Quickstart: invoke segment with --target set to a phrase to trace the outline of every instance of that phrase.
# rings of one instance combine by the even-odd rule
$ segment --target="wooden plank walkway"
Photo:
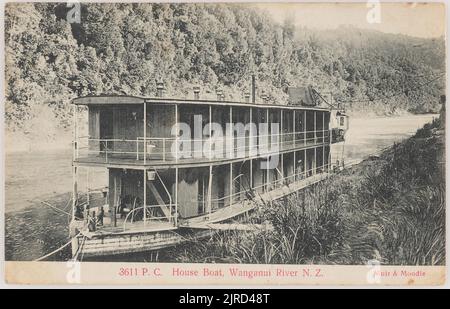
[[[243,231],[253,231],[270,230],[274,228],[270,225],[262,224],[252,224],[232,223],[213,223],[209,224],[203,224],[193,225],[188,228],[197,229],[208,229],[212,230]]]

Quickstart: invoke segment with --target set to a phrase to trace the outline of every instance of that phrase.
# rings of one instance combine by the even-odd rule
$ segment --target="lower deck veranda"
[[[100,235],[168,230],[178,227],[194,226],[228,220],[250,210],[242,206],[245,201],[262,199],[272,200],[281,193],[295,192],[297,187],[301,188],[328,174],[331,165],[329,136],[310,144],[304,143],[294,148],[293,143],[288,143],[270,156],[262,157],[257,155],[231,159],[213,160],[184,159],[177,162],[148,157],[145,163],[131,159],[110,157],[107,164],[100,164],[95,160],[105,160],[104,154],[100,153],[73,161],[77,173],[82,169],[106,169],[108,182],[103,191],[76,187],[78,204],[76,214],[79,230],[87,228],[89,218],[94,211],[98,215],[101,207],[105,213],[103,224],[89,234]],[[277,164],[271,168],[267,168],[268,159]]]

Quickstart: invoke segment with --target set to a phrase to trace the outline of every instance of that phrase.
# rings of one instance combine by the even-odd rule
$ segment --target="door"
[[[113,110],[111,109],[102,109],[100,112],[100,151],[103,152],[107,150],[112,150],[113,148],[113,142],[111,141],[105,141],[113,138]]]
[[[210,178],[205,175],[201,175],[199,178],[198,183],[198,199],[197,197],[198,203],[198,214],[200,215],[206,213],[207,204],[208,200],[208,189],[209,179]]]

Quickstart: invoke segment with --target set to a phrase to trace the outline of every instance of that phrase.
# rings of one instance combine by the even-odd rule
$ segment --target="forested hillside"
[[[409,112],[420,113],[439,110],[439,96],[444,93],[444,78],[438,79],[445,71],[445,44],[443,39],[422,39],[345,27],[330,31],[320,31],[294,27],[294,21],[288,20],[282,24],[275,23],[267,13],[249,7],[236,5],[176,4],[82,4],[81,24],[69,24],[66,20],[66,4],[44,3],[10,3],[6,5],[5,20],[6,62],[6,125],[9,130],[28,130],[30,120],[50,110],[61,126],[67,126],[71,118],[69,106],[70,99],[79,96],[95,94],[119,94],[155,96],[157,80],[164,80],[168,97],[192,97],[192,85],[201,85],[202,97],[213,97],[217,86],[223,87],[226,99],[241,100],[244,90],[248,89],[251,75],[256,73],[259,93],[264,89],[274,103],[285,104],[287,86],[311,85],[328,97],[332,92],[335,100],[350,101],[346,106],[355,112],[363,109],[383,113]]]

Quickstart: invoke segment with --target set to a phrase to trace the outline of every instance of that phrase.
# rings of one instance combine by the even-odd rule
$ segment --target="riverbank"
[[[217,234],[210,239],[188,244],[173,251],[174,260],[178,262],[285,264],[335,264],[348,265],[365,264],[370,260],[378,260],[381,264],[396,265],[445,265],[445,168],[441,162],[445,162],[443,134],[435,134],[440,121],[435,121],[418,131],[415,136],[387,150],[377,157],[371,157],[312,188],[294,194],[286,200],[264,206],[254,220],[259,221],[269,221],[275,229],[270,231],[250,232],[229,232]]]

